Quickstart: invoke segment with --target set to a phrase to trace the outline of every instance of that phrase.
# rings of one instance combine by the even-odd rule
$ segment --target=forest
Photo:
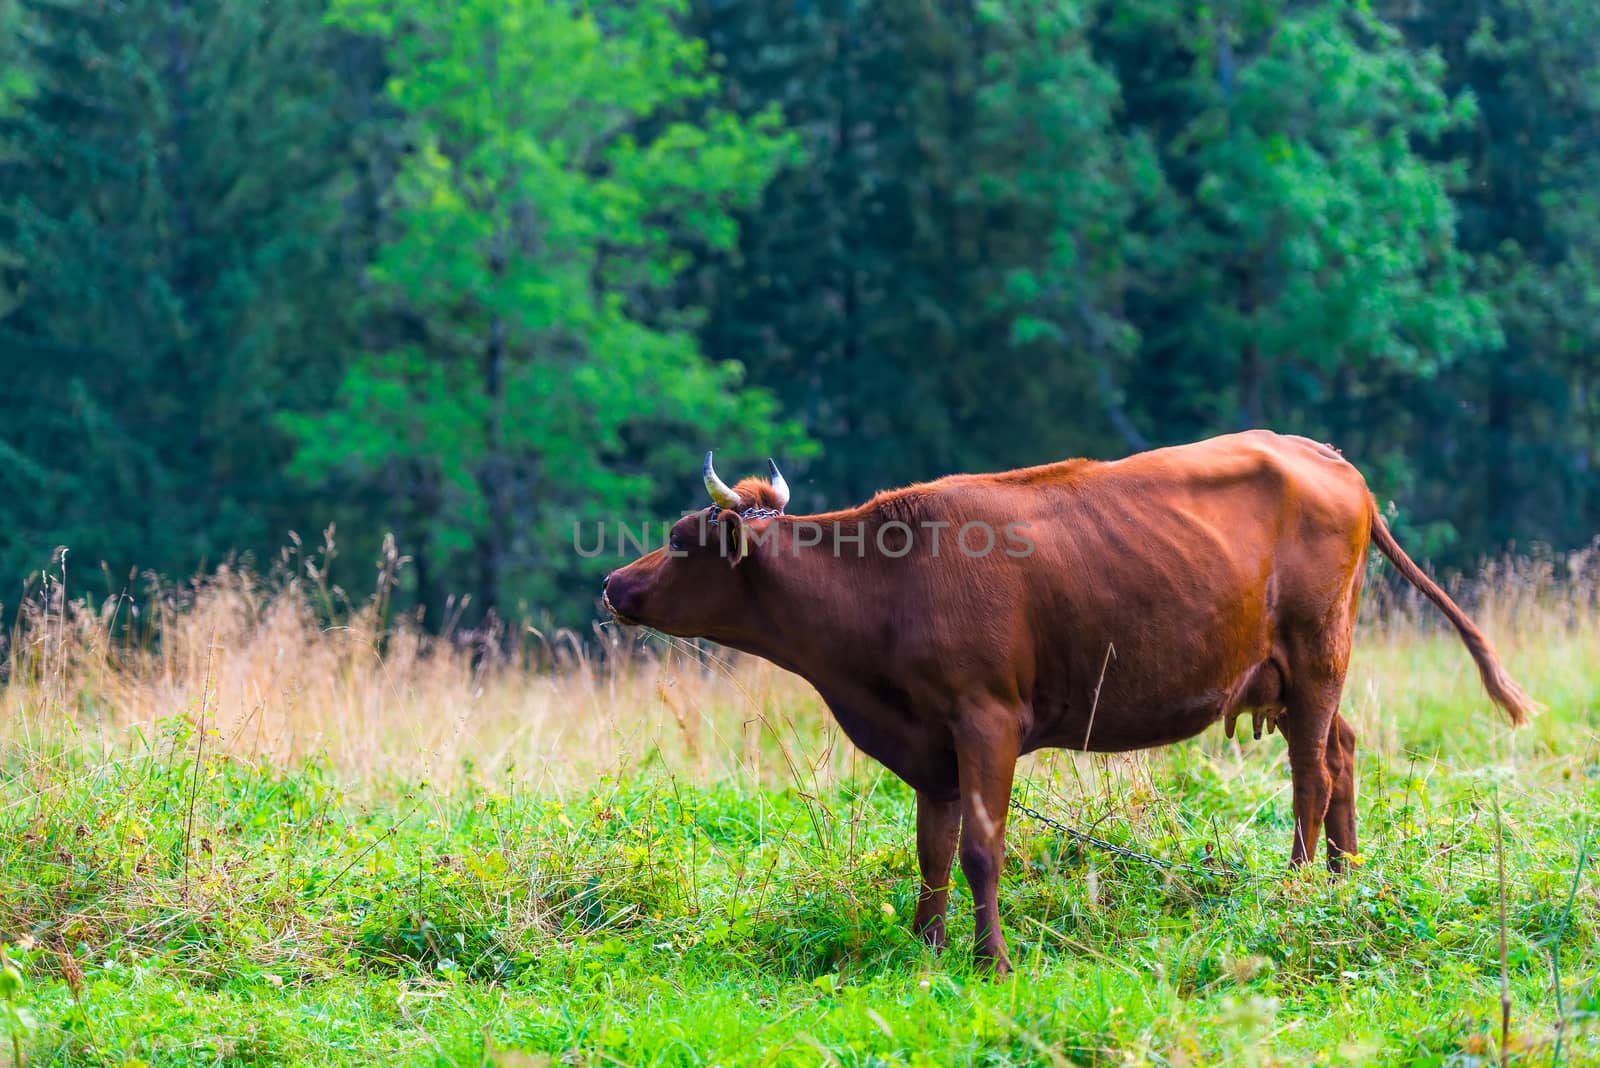
[[[656,521],[702,505],[698,459],[713,447],[729,481],[779,460],[800,511],[853,504],[878,489],[946,474],[1133,451],[1257,425],[1332,441],[1364,471],[1412,554],[1460,570],[1507,550],[1580,548],[1600,526],[1600,7],[1585,0],[1212,0],[591,0],[275,0],[0,0],[0,591],[11,607],[69,550],[71,585],[116,595],[234,563],[269,571],[286,546],[334,541],[331,581],[365,590],[387,534],[400,565],[396,604],[434,629],[448,617],[588,619],[607,560],[573,552],[575,524]]]

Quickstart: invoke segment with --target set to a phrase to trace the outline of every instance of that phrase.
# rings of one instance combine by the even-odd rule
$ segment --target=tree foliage
[[[351,562],[392,531],[413,562],[402,597],[439,623],[447,597],[471,594],[468,613],[582,615],[601,568],[572,551],[573,521],[665,519],[698,502],[694,466],[705,447],[748,469],[770,452],[786,464],[798,508],[842,504],[908,480],[1171,443],[1252,424],[1334,440],[1396,504],[1417,551],[1464,566],[1511,543],[1584,544],[1600,524],[1600,199],[1590,179],[1600,161],[1600,15],[1579,0],[1496,0],[1473,6],[1236,0],[1196,6],[1163,0],[756,0],[464,0],[289,0],[271,7],[125,0],[0,1],[0,350],[11,417],[0,430],[0,560],[19,578],[62,544],[122,575],[133,564],[179,573],[337,521]]]
[[[678,31],[674,3],[646,0],[617,9],[613,22],[558,0],[484,0],[442,7],[424,0],[351,0],[334,5],[335,20],[386,40],[392,71],[386,92],[403,117],[412,144],[391,190],[390,231],[372,266],[378,298],[417,323],[414,338],[356,358],[329,411],[286,419],[301,444],[295,469],[303,478],[374,477],[413,507],[412,552],[476,561],[478,603],[488,609],[514,593],[523,612],[551,601],[556,581],[579,559],[571,550],[574,519],[638,514],[651,497],[656,473],[636,458],[636,435],[716,431],[750,451],[793,440],[769,395],[741,387],[738,364],[701,359],[688,306],[654,317],[648,311],[677,276],[692,241],[715,251],[730,248],[738,232],[728,211],[752,201],[790,148],[771,111],[747,121],[696,104],[714,88],[701,44]],[[679,481],[698,440],[676,450]]]
[[[4,377],[8,412],[0,477],[10,513],[0,533],[0,559],[17,579],[47,560],[53,544],[68,544],[93,563],[191,565],[280,537],[270,518],[300,493],[283,478],[284,443],[270,427],[274,408],[307,400],[348,336],[338,297],[355,263],[344,255],[341,209],[349,190],[351,136],[334,106],[338,87],[327,66],[331,45],[313,2],[290,2],[269,10],[222,3],[185,5],[38,0],[21,5],[34,87],[0,124],[9,151],[0,163],[0,248],[6,249],[2,290],[17,295],[0,331],[15,372]]]

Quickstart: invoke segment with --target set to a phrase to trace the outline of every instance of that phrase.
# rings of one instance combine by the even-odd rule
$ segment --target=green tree
[[[12,115],[23,99],[32,93],[34,82],[31,59],[25,46],[30,28],[27,10],[19,0],[0,0],[0,115]]]
[[[756,381],[781,390],[825,448],[806,473],[825,491],[796,486],[799,500],[822,505],[860,499],[879,487],[954,471],[988,469],[1113,448],[1129,439],[1114,429],[1121,414],[1116,379],[1130,340],[1119,302],[1127,283],[1123,221],[1154,172],[1136,173],[1138,152],[1116,134],[1116,81],[1091,56],[1081,5],[1073,0],[934,4],[897,0],[700,5],[696,24],[725,66],[727,100],[746,113],[778,104],[806,146],[806,160],[777,177],[744,230],[739,254],[713,271],[714,312],[704,334],[710,352],[741,354]]]
[[[1338,0],[1306,6],[1256,0],[1192,9],[1154,3],[1107,12],[1106,45],[1127,71],[1135,115],[1160,146],[1172,201],[1157,217],[1143,264],[1149,293],[1135,322],[1145,329],[1140,373],[1161,383],[1145,417],[1172,438],[1240,426],[1271,425],[1343,437],[1356,423],[1362,383],[1382,381],[1388,371],[1420,377],[1497,338],[1494,318],[1482,296],[1469,291],[1467,258],[1453,244],[1454,209],[1447,190],[1458,172],[1421,151],[1469,118],[1470,108],[1440,90],[1441,63],[1408,50],[1396,31],[1355,3]]]
[[[1125,409],[1124,381],[1139,338],[1127,316],[1127,301],[1144,238],[1135,220],[1164,190],[1158,158],[1142,131],[1119,131],[1120,89],[1115,74],[1096,58],[1090,45],[1090,6],[1068,0],[988,0],[978,8],[987,43],[974,103],[974,149],[963,193],[983,210],[984,291],[1006,320],[1012,357],[1004,361],[1006,388],[1016,394],[1021,423],[1044,458],[1097,444],[1104,451],[1146,448],[1149,442]],[[1085,418],[1076,426],[1061,418],[1073,398],[1097,397],[1102,419]]]
[[[953,404],[940,374],[964,381],[970,365],[953,359],[977,329],[965,313],[973,305],[960,285],[972,262],[970,235],[956,218],[945,130],[971,107],[971,55],[958,27],[971,24],[968,5],[916,5],[889,0],[823,0],[811,5],[771,0],[749,4],[700,3],[695,28],[708,41],[724,71],[727,101],[745,115],[778,105],[804,145],[805,160],[777,176],[743,228],[740,249],[711,272],[712,316],[703,334],[708,352],[747,360],[754,381],[780,391],[822,446],[822,455],[796,483],[797,506],[831,506],[859,499],[881,486],[956,469],[963,407],[981,413],[981,397],[966,397]]]
[[[36,86],[36,69],[26,41],[33,30],[28,10],[17,0],[0,0],[0,122],[16,120],[22,112],[24,102],[34,93]],[[15,310],[19,297],[16,276],[23,265],[19,253],[9,244],[0,239],[0,324]],[[0,166],[14,162],[26,151],[0,132]]]
[[[420,563],[418,598],[433,609],[446,589],[473,591],[478,609],[520,614],[548,606],[598,568],[572,551],[576,519],[638,520],[667,483],[672,501],[688,505],[698,451],[713,445],[747,453],[798,441],[770,395],[741,387],[738,364],[707,362],[697,350],[694,309],[668,299],[694,242],[726,249],[738,236],[730,209],[752,202],[791,147],[771,114],[743,121],[705,105],[715,86],[701,45],[680,33],[673,0],[642,0],[592,9],[558,0],[473,0],[444,7],[421,0],[342,0],[333,9],[338,23],[383,39],[392,73],[387,94],[403,116],[412,148],[397,178],[383,247],[372,272],[378,305],[405,316],[412,336],[363,356],[345,377],[332,410],[285,420],[301,443],[294,470],[315,485],[330,479],[375,486],[402,505],[403,545]]]
[[[1452,92],[1469,93],[1479,102],[1471,124],[1447,140],[1441,150],[1464,160],[1467,178],[1458,192],[1460,244],[1478,259],[1478,284],[1489,294],[1504,326],[1504,344],[1450,370],[1433,389],[1406,391],[1402,408],[1417,415],[1428,449],[1417,449],[1419,501],[1428,513],[1449,519],[1466,545],[1479,552],[1516,540],[1575,545],[1590,539],[1600,523],[1600,327],[1600,199],[1592,180],[1600,162],[1600,8],[1573,0],[1500,0],[1468,7],[1396,5],[1393,15],[1416,46],[1437,50],[1447,62],[1447,85]]]
[[[84,564],[108,560],[122,574],[131,564],[182,572],[235,550],[276,545],[294,512],[294,488],[281,476],[289,444],[273,423],[275,408],[303,403],[326,387],[345,344],[346,244],[340,229],[351,148],[338,106],[345,95],[335,75],[336,43],[315,0],[294,0],[268,8],[213,2],[177,5],[147,0],[111,5],[70,0],[24,0],[26,52],[36,81],[30,96],[0,119],[0,246],[10,251],[1,286],[17,295],[0,331],[14,374],[5,375],[6,409],[17,414],[0,429],[0,482],[8,513],[0,537],[0,565],[19,577],[46,560],[53,545],[68,544]]]

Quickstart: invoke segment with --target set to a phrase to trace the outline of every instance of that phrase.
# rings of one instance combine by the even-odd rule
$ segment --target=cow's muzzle
[[[610,583],[613,573],[606,576],[602,584],[602,603],[607,612],[617,621],[629,625],[638,625],[636,620],[617,608],[611,597]]]

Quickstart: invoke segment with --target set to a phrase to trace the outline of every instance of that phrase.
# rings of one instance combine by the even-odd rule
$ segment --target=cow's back
[[[1136,455],[1120,462],[1055,464],[951,487],[952,520],[1019,526],[1032,546],[1028,555],[965,560],[945,577],[941,605],[955,613],[936,626],[940,644],[958,643],[938,657],[967,675],[993,667],[992,689],[1014,688],[1031,710],[1030,745],[1066,745],[1100,750],[1140,748],[1191,736],[1239,704],[1251,686],[1292,684],[1292,678],[1266,679],[1284,642],[1334,623],[1350,607],[1370,534],[1367,488],[1360,474],[1327,445],[1258,430]]]

